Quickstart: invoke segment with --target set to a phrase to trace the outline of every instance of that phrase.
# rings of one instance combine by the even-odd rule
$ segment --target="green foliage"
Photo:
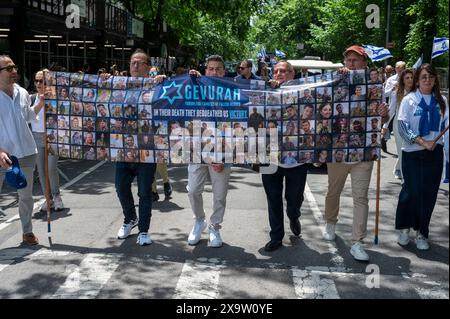
[[[205,55],[214,53],[221,54],[227,59],[255,58],[262,45],[268,51],[281,50],[286,53],[289,59],[301,58],[306,55],[315,55],[337,62],[342,61],[342,51],[351,44],[372,44],[378,46],[386,46],[386,25],[387,1],[381,0],[204,0],[120,0],[127,9],[141,15],[154,26],[155,32],[159,32],[158,27],[163,19],[180,40],[180,44],[191,47],[199,59],[203,59]],[[392,63],[399,60],[405,60],[409,65],[413,64],[421,53],[425,53],[425,59],[429,61],[433,36],[448,36],[448,14],[449,8],[447,0],[391,0],[390,41],[396,43],[391,52],[394,58],[386,62]],[[366,19],[369,14],[366,10],[367,4],[376,4],[380,10],[380,27],[371,29],[366,26]],[[448,53],[433,60],[433,64],[448,65]],[[303,50],[297,48],[298,42],[305,45]]]
[[[155,32],[159,32],[159,25],[163,19],[179,39],[181,45],[185,45],[194,49],[198,58],[203,59],[206,54],[222,54],[226,60],[245,56],[247,52],[246,41],[250,25],[250,17],[257,12],[259,8],[266,1],[250,0],[123,0],[122,2],[127,9],[143,16],[144,19],[153,24]]]
[[[412,25],[406,37],[405,53],[410,66],[412,65],[418,57],[423,53],[425,62],[430,62],[433,39],[434,36],[443,37],[448,37],[449,33],[448,16],[449,12],[448,1],[442,0],[437,1],[433,0],[420,0],[408,7],[406,14],[415,21]],[[432,61],[434,65],[448,66],[448,54],[444,54],[436,58]]]

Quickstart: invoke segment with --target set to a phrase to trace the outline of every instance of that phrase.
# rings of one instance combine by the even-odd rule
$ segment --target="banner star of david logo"
[[[173,80],[169,85],[163,86],[163,92],[160,97],[162,99],[167,99],[171,105],[173,104],[175,100],[179,99],[183,99],[181,92],[182,85],[180,84],[176,84]]]

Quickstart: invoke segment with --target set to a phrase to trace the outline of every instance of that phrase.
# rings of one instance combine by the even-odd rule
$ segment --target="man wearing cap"
[[[369,257],[363,248],[362,244],[367,232],[368,206],[368,190],[374,162],[343,163],[328,163],[328,190],[325,202],[325,217],[326,223],[325,230],[323,234],[324,239],[331,241],[335,239],[335,228],[339,211],[340,197],[348,175],[351,174],[351,179],[353,202],[353,218],[351,255],[357,260],[362,261],[368,261]],[[363,47],[354,45],[345,50],[344,55],[344,68],[340,71],[347,74],[350,70],[367,69],[368,59]],[[378,111],[381,116],[387,116],[387,108],[384,103],[379,107]]]
[[[38,244],[38,240],[32,231],[32,222],[33,200],[32,196],[33,176],[33,172],[36,161],[37,147],[27,122],[37,119],[37,115],[44,105],[44,96],[40,94],[38,103],[31,107],[31,100],[29,95],[25,89],[16,84],[18,77],[18,69],[11,58],[6,55],[0,55],[0,162],[0,193],[2,186],[6,171],[12,164],[11,156],[17,157],[23,173],[28,182],[25,188],[18,189],[19,201],[19,214],[22,226],[23,235],[22,237],[24,244],[34,245]]]

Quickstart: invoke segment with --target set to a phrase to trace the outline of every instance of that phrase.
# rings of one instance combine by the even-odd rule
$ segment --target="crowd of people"
[[[381,116],[383,123],[383,134],[387,136],[389,122],[393,123],[398,148],[399,162],[394,173],[403,180],[397,206],[395,227],[398,231],[398,244],[408,245],[410,229],[417,231],[416,244],[419,250],[428,250],[429,226],[437,195],[443,169],[444,139],[435,140],[444,127],[448,126],[448,102],[441,94],[436,70],[428,63],[413,71],[400,62],[396,65],[396,78],[390,77],[385,81],[384,95],[389,101],[373,108],[373,115]],[[0,55],[0,101],[3,106],[0,111],[0,131],[9,133],[0,135],[0,188],[13,155],[17,157],[27,180],[32,181],[34,168],[37,164],[43,192],[47,189],[43,182],[44,126],[41,113],[44,104],[43,79],[43,70],[36,73],[34,80],[38,93],[31,95],[17,84],[18,69],[10,56]],[[156,184],[156,172],[163,178],[165,197],[171,196],[172,190],[168,177],[166,164],[117,162],[115,166],[115,185],[118,199],[123,211],[124,221],[116,236],[121,240],[129,237],[134,227],[138,227],[137,243],[142,246],[151,244],[152,240],[149,232],[152,213],[152,202],[158,199]],[[218,248],[224,245],[220,231],[226,210],[226,201],[232,166],[224,163],[192,164],[188,165],[188,195],[194,218],[194,224],[186,242],[190,245],[199,244],[203,231],[208,230],[210,247]],[[351,254],[358,261],[369,261],[369,256],[364,248],[364,239],[367,235],[368,203],[368,192],[373,166],[373,161],[359,161],[351,163],[337,162],[328,163],[328,189],[325,201],[325,221],[323,238],[329,241],[336,240],[335,232],[340,210],[340,200],[346,179],[350,174],[353,202],[353,218]],[[277,165],[274,171],[262,172],[262,183],[267,199],[270,239],[264,246],[265,251],[270,252],[280,248],[285,234],[284,225],[283,188],[290,228],[295,237],[301,234],[300,219],[308,168],[302,163],[286,161]],[[282,60],[273,66],[272,78],[261,63],[259,75],[252,73],[252,60],[243,60],[239,67],[240,73],[234,80],[260,79],[268,82],[271,87],[276,88],[288,85],[296,78],[296,72],[288,61]],[[19,190],[19,214],[21,218],[24,242],[31,245],[39,243],[32,230],[31,218],[33,207],[32,182],[25,188]],[[167,76],[159,74],[157,68],[151,66],[149,57],[143,50],[137,50],[130,56],[130,67],[126,75],[133,77],[153,77],[161,83]],[[368,68],[368,57],[362,46],[352,45],[344,51],[344,67],[338,72],[345,73],[355,70]],[[51,204],[54,209],[64,208],[60,194],[56,157],[50,156],[49,165]],[[221,56],[213,55],[206,60],[204,75],[212,77],[226,77],[225,63]],[[211,179],[213,195],[213,212],[207,221],[202,196],[207,179]],[[132,182],[136,177],[139,201],[137,213],[131,189]],[[370,70],[371,78],[388,76],[387,66],[381,74],[379,69]],[[326,102],[320,112],[326,118],[332,111]],[[107,78],[113,74],[104,70],[99,70],[100,76]],[[188,74],[198,77],[203,76],[198,70],[190,70]],[[448,132],[445,151],[448,157]],[[344,155],[337,152],[334,156],[338,158]],[[328,153],[321,155],[327,162]],[[324,102],[328,101],[323,91]]]

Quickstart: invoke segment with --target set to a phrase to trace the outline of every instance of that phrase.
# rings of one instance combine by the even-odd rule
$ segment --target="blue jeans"
[[[139,232],[148,232],[150,224],[152,205],[152,199],[151,188],[156,168],[156,164],[142,163],[132,163],[118,162],[116,165],[115,185],[117,194],[123,210],[124,218],[124,223],[127,224],[136,218],[136,211],[133,196],[131,190],[131,185],[135,177],[137,177],[139,204],[139,225],[138,223]]]

